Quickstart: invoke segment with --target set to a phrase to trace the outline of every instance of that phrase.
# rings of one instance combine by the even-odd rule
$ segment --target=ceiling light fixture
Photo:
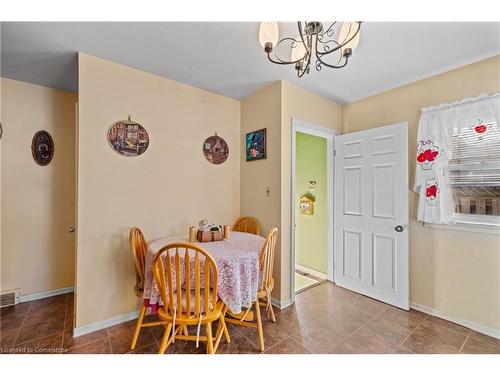
[[[279,35],[278,22],[262,22],[260,26],[259,35],[259,40],[269,60],[275,64],[284,65],[294,64],[299,78],[310,72],[311,57],[316,56],[315,67],[318,72],[325,66],[331,68],[342,68],[346,66],[352,54],[354,49],[358,46],[360,35],[361,22],[343,22],[340,27],[336,21],[329,24],[327,28],[325,24],[316,21],[308,22],[298,21],[299,38],[288,37],[278,40]],[[280,57],[279,54],[283,54],[283,46],[288,52],[290,57],[286,58]]]

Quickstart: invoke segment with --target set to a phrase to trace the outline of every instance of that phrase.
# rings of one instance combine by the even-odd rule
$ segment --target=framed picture
[[[44,166],[48,165],[51,161],[53,157],[54,153],[54,143],[52,137],[46,130],[42,130],[37,132],[34,136],[32,140],[32,154],[35,161],[38,165]]]
[[[266,128],[255,131],[246,134],[246,161],[251,161],[263,159],[266,159]]]
[[[119,121],[113,124],[109,129],[107,137],[109,143],[114,150],[119,153],[126,156],[139,156],[145,152],[149,145],[149,136],[145,128],[141,125],[129,119],[128,121]]]

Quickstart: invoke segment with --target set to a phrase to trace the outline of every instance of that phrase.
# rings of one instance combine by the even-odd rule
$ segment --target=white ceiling
[[[120,22],[88,23],[83,22],[63,23],[3,22],[1,30],[1,76],[65,90],[77,91],[78,85],[76,52],[82,52],[130,66],[240,100],[271,81],[283,79],[340,103],[346,103],[500,53],[500,23],[453,22],[431,23],[427,22],[417,23],[365,22],[362,27],[360,43],[346,68],[337,70],[324,68],[320,73],[313,68],[308,76],[298,79],[292,66],[279,66],[269,63],[258,42],[258,22],[218,22],[160,23]],[[280,23],[280,36],[296,36],[296,26],[292,23]]]

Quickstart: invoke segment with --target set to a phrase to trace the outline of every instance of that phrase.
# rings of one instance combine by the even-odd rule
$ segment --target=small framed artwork
[[[266,149],[266,128],[255,131],[246,134],[246,161],[251,161],[265,159],[267,154]]]
[[[128,121],[123,120],[115,123],[109,128],[107,137],[110,145],[115,151],[125,156],[139,156],[145,152],[149,145],[149,135],[145,128],[137,122],[131,121],[129,116]]]
[[[34,136],[32,140],[32,155],[36,163],[41,166],[45,166],[49,164],[53,158],[54,152],[54,143],[52,137],[46,130],[42,130],[37,132]]]

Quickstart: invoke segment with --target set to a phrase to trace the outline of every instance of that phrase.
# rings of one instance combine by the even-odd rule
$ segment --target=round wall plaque
[[[111,126],[108,132],[108,140],[112,148],[119,153],[126,156],[137,156],[143,154],[149,146],[149,136],[145,128],[138,123],[130,120],[123,120],[115,123]]]
[[[221,164],[225,162],[228,157],[229,153],[229,148],[225,140],[216,134],[208,138],[204,141],[203,146],[203,151],[205,156],[208,161],[214,164]]]
[[[41,130],[36,133],[33,138],[32,143],[32,154],[34,159],[36,163],[42,166],[48,165],[51,161],[53,157],[54,153],[54,143],[52,138],[50,134],[45,130]]]

